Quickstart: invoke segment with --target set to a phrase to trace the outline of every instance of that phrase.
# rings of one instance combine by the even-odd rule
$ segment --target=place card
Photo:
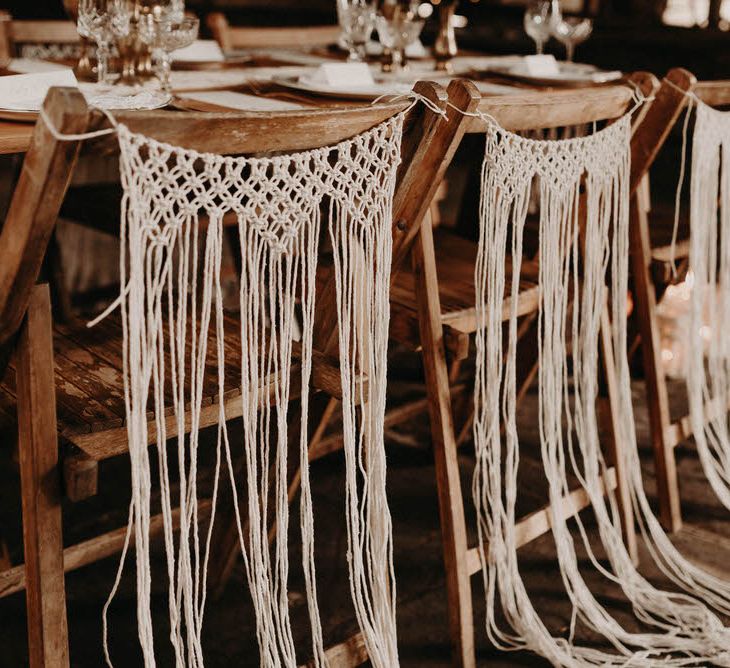
[[[305,108],[304,105],[268,98],[229,91],[212,91],[202,92],[186,93],[182,100],[188,100],[218,107],[222,110],[267,111],[274,111],[297,110]]]
[[[347,88],[345,89],[372,87],[375,83],[368,65],[364,63],[326,63],[319,66],[314,73],[300,77],[302,83],[324,85],[333,88]]]
[[[77,81],[71,69],[60,70],[38,73],[13,75],[0,77],[0,107],[7,110],[30,111],[39,111],[49,89],[54,86],[69,87],[78,87]]]
[[[177,61],[192,62],[222,62],[226,59],[217,41],[213,40],[197,40],[192,44],[174,52],[173,59]]]
[[[524,56],[524,67],[528,75],[538,77],[551,77],[560,75],[560,70],[557,62],[554,56],[550,54],[541,54],[537,55]]]

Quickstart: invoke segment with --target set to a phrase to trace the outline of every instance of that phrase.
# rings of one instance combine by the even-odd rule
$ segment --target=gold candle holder
[[[134,0],[129,35],[116,40],[114,44],[119,56],[110,64],[113,71],[118,71],[120,75],[117,83],[135,86],[155,76],[150,48],[141,37],[140,26],[147,21],[152,21],[158,4],[147,0]],[[90,41],[84,37],[80,37],[80,56],[74,68],[74,72],[78,80],[96,81],[96,67],[90,55]],[[63,0],[64,8],[66,12],[72,20],[76,21],[78,17],[78,0]]]
[[[453,21],[457,5],[457,1],[443,1],[439,7],[439,31],[434,44],[434,53],[436,61],[436,70],[449,72],[452,70],[451,59],[456,56],[458,52]]]

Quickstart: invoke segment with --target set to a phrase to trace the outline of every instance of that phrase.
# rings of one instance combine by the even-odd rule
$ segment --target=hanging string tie
[[[686,96],[688,100],[682,132],[682,144],[680,162],[680,171],[675,196],[675,207],[672,236],[670,250],[670,262],[673,279],[677,280],[676,253],[676,249],[681,208],[681,195],[685,178],[688,131],[689,121],[693,107],[699,99],[694,94]]]
[[[418,102],[422,103],[431,111],[448,121],[446,110],[441,108],[438,104],[421,94],[414,91],[393,96],[387,93],[379,96],[372,101],[370,105],[375,105],[385,98],[389,98],[389,102],[394,102],[405,99],[410,99],[412,102],[407,108],[404,113],[408,112],[415,107]]]
[[[501,127],[500,123],[491,115],[486,113],[479,110],[472,112],[467,111],[460,108],[448,101],[446,106],[452,108],[462,115],[475,118],[479,118],[489,125],[493,125],[499,127]]]
[[[60,141],[82,141],[108,135],[117,133],[118,123],[111,113],[107,110],[91,106],[90,110],[98,111],[104,115],[113,127],[85,133],[73,134],[65,134],[60,132],[56,127],[46,112],[44,108],[40,109],[39,115],[54,138]]]
[[[663,78],[662,82],[683,95],[687,100],[687,104],[683,126],[682,135],[682,143],[680,165],[680,172],[677,186],[675,194],[675,211],[674,215],[672,236],[670,248],[670,261],[672,278],[676,280],[678,275],[676,264],[676,249],[681,208],[681,195],[683,188],[686,171],[686,164],[687,144],[689,120],[693,109],[702,102],[694,92],[694,91],[683,89],[667,78]]]
[[[654,101],[655,97],[654,95],[646,96],[643,92],[638,84],[632,80],[628,79],[625,81],[633,90],[632,101],[633,99],[634,104],[629,112],[631,115],[646,103]]]

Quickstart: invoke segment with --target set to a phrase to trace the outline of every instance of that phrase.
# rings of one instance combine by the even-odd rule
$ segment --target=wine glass
[[[342,41],[349,51],[348,61],[363,61],[365,56],[365,46],[373,30],[375,22],[375,9],[372,0],[338,0],[338,18],[342,34]]]
[[[560,14],[559,5],[555,4],[549,0],[531,0],[528,5],[524,15],[524,28],[527,34],[535,41],[537,54],[542,54],[544,49],[544,45],[553,33],[553,27],[560,19]]]
[[[112,40],[122,38],[129,34],[133,7],[132,0],[78,0],[77,30],[81,36],[96,42],[97,46],[97,80],[99,84],[110,83],[109,60]]]
[[[108,79],[108,67],[111,41],[113,37],[112,26],[112,5],[115,0],[79,0],[78,6],[77,29],[80,35],[96,42],[97,46],[97,79],[99,83],[106,83]]]
[[[181,21],[149,18],[141,32],[142,38],[150,45],[156,64],[157,73],[163,91],[171,93],[170,73],[171,69],[172,53],[177,50],[189,46],[197,39],[199,31],[199,19],[194,17],[183,17]]]
[[[574,54],[575,47],[588,39],[592,32],[592,20],[588,18],[572,17],[565,17],[555,24],[553,34],[557,40],[564,44],[566,51],[566,58],[567,62],[572,62]]]
[[[379,39],[384,49],[390,51],[392,62],[390,66],[390,71],[398,72],[406,67],[405,49],[417,40],[425,23],[424,19],[417,18],[416,13],[409,11],[398,11],[387,17],[383,12],[376,17],[376,25]]]

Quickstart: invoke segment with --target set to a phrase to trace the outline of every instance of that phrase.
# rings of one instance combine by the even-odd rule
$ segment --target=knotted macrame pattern
[[[554,141],[524,139],[489,123],[482,174],[479,247],[475,276],[478,319],[474,433],[477,463],[472,485],[478,520],[480,552],[487,603],[487,631],[492,642],[503,650],[531,649],[558,665],[686,665],[727,664],[730,637],[719,619],[701,602],[689,596],[657,590],[637,572],[623,544],[617,500],[612,492],[604,496],[606,466],[600,447],[596,407],[602,311],[608,306],[606,282],[610,274],[610,337],[618,386],[619,442],[639,523],[656,560],[669,571],[685,569],[677,580],[713,600],[718,583],[678,555],[654,518],[643,490],[635,435],[626,347],[626,302],[628,275],[630,116],[586,137]],[[568,637],[553,637],[533,606],[518,569],[515,524],[519,443],[516,422],[516,369],[518,299],[510,299],[506,335],[502,328],[504,299],[519,291],[524,225],[533,188],[537,188],[539,207],[539,427],[542,461],[549,488],[550,518],[563,584],[574,609]],[[579,569],[574,538],[562,510],[561,499],[570,491],[567,472],[572,471],[589,497],[610,568],[597,561],[580,517],[575,518],[580,537],[595,569],[620,585],[646,632],[630,633],[594,598]],[[578,622],[604,637],[609,648],[578,646],[573,639]],[[512,255],[511,285],[506,282],[507,256]],[[572,375],[566,357],[571,350]]]
[[[212,512],[214,519],[220,482],[228,479],[232,488],[241,552],[256,618],[256,630],[261,666],[297,666],[288,595],[289,501],[287,497],[287,459],[288,425],[297,423],[298,465],[301,469],[300,518],[304,575],[314,664],[327,666],[318,607],[314,552],[314,524],[307,454],[307,412],[312,361],[316,276],[321,213],[328,215],[335,262],[346,472],[346,510],[351,596],[372,664],[384,668],[397,666],[391,524],[385,493],[385,461],[383,441],[391,252],[391,211],[403,118],[401,113],[365,133],[331,147],[266,158],[222,157],[163,144],[119,126],[123,188],[121,281],[129,287],[122,303],[127,418],[132,477],[130,524],[136,551],[139,638],[147,667],[155,664],[153,633],[149,532],[152,471],[150,442],[155,444],[164,522],[171,640],[178,666],[204,666],[201,636],[206,599],[206,576],[214,521],[204,530],[198,510],[198,464],[201,405],[206,364],[217,369],[217,437]],[[220,280],[224,222],[237,226],[241,247],[240,350],[231,350]],[[242,443],[233,442],[225,418],[229,412],[240,416]],[[225,363],[230,356],[239,360],[233,401]],[[171,410],[177,434],[185,434],[185,411],[190,411],[189,434],[166,442]],[[301,388],[301,414],[289,414],[293,384]],[[173,534],[173,500],[180,505],[179,538]],[[178,466],[179,494],[171,492],[171,465]],[[266,538],[274,516],[277,527],[271,549]],[[154,415],[155,433],[150,433],[148,410]]]

